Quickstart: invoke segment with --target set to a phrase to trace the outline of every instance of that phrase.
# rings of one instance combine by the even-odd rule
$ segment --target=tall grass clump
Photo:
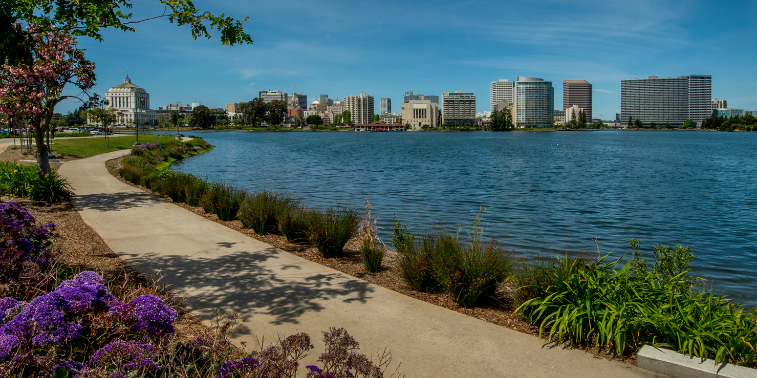
[[[200,204],[206,212],[214,214],[218,216],[219,220],[225,221],[234,220],[242,204],[246,197],[246,192],[242,191],[224,183],[210,183],[206,191],[200,201]]]
[[[289,207],[279,219],[279,230],[286,238],[288,242],[296,244],[304,244],[309,241],[308,232],[309,225],[313,217],[314,212],[307,208],[301,205],[295,205],[290,207]]]
[[[256,233],[260,235],[277,232],[280,219],[294,205],[294,201],[290,196],[267,190],[263,190],[259,192],[251,194],[246,198],[239,212],[239,218],[244,227],[253,229]]]
[[[754,347],[757,343],[757,310],[748,310],[726,298],[691,284],[697,278],[688,276],[687,264],[693,257],[689,249],[678,246],[674,249],[659,245],[656,249],[653,269],[639,268],[647,265],[637,255],[630,261],[622,264],[620,260],[605,262],[606,256],[593,263],[586,263],[568,271],[546,270],[562,276],[551,279],[551,286],[540,289],[543,294],[525,301],[516,311],[532,324],[539,326],[541,333],[553,341],[608,349],[619,355],[632,353],[645,344],[673,349],[691,356],[753,367],[757,367],[757,354]],[[632,247],[638,249],[638,242],[632,241]],[[565,261],[557,266],[569,264]]]
[[[564,258],[545,258],[536,256],[523,263],[514,276],[515,284],[517,288],[514,294],[514,298],[516,305],[520,305],[532,299],[545,296],[545,290],[549,287],[561,281],[565,280],[580,269],[584,269],[587,265],[588,260],[582,256],[570,257],[566,255]]]
[[[336,257],[340,255],[345,245],[356,233],[359,222],[359,218],[358,214],[355,210],[347,208],[330,208],[323,212],[315,212],[311,215],[308,227],[308,236],[311,243],[316,247],[323,257],[328,258]]]
[[[439,284],[434,273],[432,262],[432,256],[433,248],[426,247],[427,243],[433,243],[431,236],[417,236],[407,230],[407,223],[403,224],[395,218],[394,220],[391,240],[397,251],[399,260],[400,272],[403,279],[412,289],[425,292],[431,292],[435,291],[439,288]]]
[[[361,255],[364,267],[368,272],[378,272],[381,267],[381,263],[385,255],[386,248],[383,242],[378,235],[378,228],[376,224],[379,219],[372,219],[372,209],[368,198],[366,198],[366,206],[365,217],[360,223],[358,233],[358,238],[361,244]]]
[[[168,170],[155,173],[152,178],[150,186],[152,190],[170,198],[173,202],[181,203],[186,202],[186,188],[192,180],[192,175],[174,171],[166,171]]]
[[[8,162],[0,162],[0,195],[11,195],[17,197],[28,198],[35,201],[54,202],[70,201],[74,195],[67,181],[59,176],[56,172],[52,172],[43,178],[39,177],[38,171],[36,165],[24,165]]]
[[[192,206],[200,206],[200,202],[202,197],[206,191],[209,185],[208,182],[190,174],[190,178],[186,184],[185,188],[184,188],[186,200],[187,205]]]

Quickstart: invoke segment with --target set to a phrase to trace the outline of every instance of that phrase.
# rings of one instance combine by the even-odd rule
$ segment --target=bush
[[[539,325],[540,333],[548,331],[548,338],[558,342],[567,341],[574,345],[588,345],[612,349],[618,356],[635,351],[644,344],[671,348],[679,352],[702,358],[711,358],[718,362],[734,363],[753,367],[757,367],[757,355],[753,347],[757,341],[757,310],[747,311],[723,296],[681,285],[677,276],[673,279],[659,275],[653,271],[633,272],[633,260],[620,266],[620,260],[604,264],[605,257],[594,263],[576,267],[567,272],[567,277],[553,280],[551,285],[543,289],[543,294],[525,302],[516,311],[532,324]],[[563,261],[557,266],[569,266],[568,261]]]
[[[414,235],[407,230],[407,223],[403,224],[395,218],[393,220],[393,224],[391,241],[394,246],[399,254],[401,255],[405,254],[406,250],[413,247],[414,239]]]
[[[420,241],[414,235],[412,243],[404,243],[401,252],[398,247],[399,259],[399,264],[402,278],[412,289],[424,292],[433,292],[438,291],[440,285],[434,272],[433,263],[433,256],[435,240],[434,236],[430,235],[425,235],[420,237]]]
[[[35,201],[54,202],[70,201],[74,195],[65,179],[60,178],[57,172],[53,172],[42,178],[39,177],[37,167],[33,165],[24,165],[7,162],[0,162],[0,195],[11,195],[16,197],[27,198]]]
[[[264,190],[257,193],[249,195],[244,202],[240,210],[239,218],[244,227],[253,229],[256,233],[260,235],[277,232],[279,221],[293,204],[293,200],[289,196],[270,191]]]
[[[245,192],[222,183],[211,183],[200,201],[200,204],[206,212],[216,214],[220,220],[225,221],[234,220],[246,196]]]
[[[578,270],[587,266],[587,259],[580,257],[568,257],[566,254],[565,258],[535,258],[528,262],[523,264],[521,268],[514,277],[515,279],[516,290],[514,294],[514,298],[516,305],[520,305],[531,299],[545,296],[545,290],[558,282],[566,279]]]
[[[367,271],[372,272],[378,272],[381,267],[381,263],[384,257],[385,253],[385,248],[369,240],[363,240],[361,247],[361,255],[364,267]]]
[[[308,228],[308,236],[311,243],[316,246],[323,257],[329,258],[336,257],[340,255],[346,243],[356,234],[359,221],[359,217],[356,211],[346,208],[331,208],[322,213],[313,213]]]
[[[194,176],[174,171],[162,171],[153,175],[154,179],[151,181],[150,186],[152,190],[170,198],[173,202],[181,203],[186,202],[186,189]]]
[[[309,242],[308,233],[309,225],[313,216],[313,212],[302,206],[292,206],[286,210],[279,220],[279,229],[286,238],[288,242],[296,244],[303,244]]]

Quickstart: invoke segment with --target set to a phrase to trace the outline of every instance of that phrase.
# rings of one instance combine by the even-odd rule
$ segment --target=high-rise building
[[[497,110],[497,104],[504,103],[504,107],[510,106],[513,102],[513,91],[515,83],[511,81],[507,80],[500,79],[491,83],[491,112]]]
[[[346,96],[344,99],[344,110],[350,112],[352,124],[367,124],[373,121],[374,109],[374,97],[361,93],[360,95],[352,96]]]
[[[549,127],[553,125],[554,118],[553,114],[554,108],[554,89],[551,81],[545,81],[539,78],[519,76],[515,84],[514,95],[514,99],[513,122],[516,127]]]
[[[438,103],[427,100],[410,100],[410,102],[402,104],[402,121],[405,125],[409,125],[415,129],[421,129],[423,126],[438,127]]]
[[[267,91],[259,91],[259,96],[265,103],[269,103],[274,100],[278,100],[288,102],[288,94],[277,90],[275,91],[269,90]]]
[[[428,100],[434,103],[439,104],[439,96],[435,95],[431,95],[415,94],[414,95],[412,91],[406,91],[404,96],[403,97],[403,103],[409,103],[409,101],[414,100]]]
[[[442,122],[451,125],[467,125],[471,126],[476,124],[476,98],[474,94],[469,92],[455,91],[457,92],[442,92]]]
[[[574,105],[583,110],[586,116],[587,122],[591,122],[592,118],[592,84],[585,80],[564,80],[563,85],[563,110],[566,110]],[[566,121],[571,121],[569,120],[566,115]]]
[[[329,98],[327,94],[321,94],[320,97],[320,101],[318,101],[322,104],[324,104],[327,106],[332,105],[334,100]]]
[[[380,115],[391,113],[391,99],[389,98],[381,98],[380,103]]]
[[[712,101],[711,102],[712,110],[719,109],[723,109],[727,108],[727,100],[721,100],[714,98],[710,100]]]
[[[633,120],[638,119],[644,124],[656,123],[661,124],[681,125],[689,118],[698,125],[706,118],[712,114],[711,81],[711,75],[688,75],[684,76],[663,78],[652,76],[646,79],[639,79],[621,80],[621,114],[622,122],[626,122],[629,117]]]
[[[289,106],[293,108],[299,107],[303,109],[307,109],[308,107],[307,95],[299,93],[293,93],[289,101]]]

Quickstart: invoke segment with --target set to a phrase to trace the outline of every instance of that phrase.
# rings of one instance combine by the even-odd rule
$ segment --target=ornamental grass
[[[356,235],[359,222],[359,215],[355,210],[347,208],[330,208],[323,212],[319,212],[313,213],[308,226],[308,236],[311,243],[316,247],[323,257],[328,258],[338,257],[349,240]]]
[[[210,183],[206,191],[200,200],[200,204],[206,212],[214,214],[218,216],[219,220],[226,221],[234,220],[242,204],[246,197],[246,192],[242,191],[224,183]]]
[[[295,244],[305,244],[309,242],[308,232],[309,226],[313,216],[313,211],[301,205],[296,205],[288,208],[279,219],[279,230],[285,237],[288,242]]]
[[[263,190],[247,196],[239,212],[239,219],[245,228],[250,228],[260,235],[275,233],[279,231],[278,227],[281,219],[295,204],[294,200],[288,195],[267,190]]]

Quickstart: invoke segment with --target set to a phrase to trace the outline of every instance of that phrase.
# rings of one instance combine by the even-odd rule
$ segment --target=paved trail
[[[395,362],[401,362],[401,370],[408,377],[650,377],[649,372],[616,362],[597,359],[581,351],[545,347],[537,338],[416,300],[298,257],[236,232],[120,182],[107,172],[104,162],[128,152],[120,151],[66,163],[58,171],[69,181],[77,195],[76,207],[85,221],[98,232],[107,244],[135,269],[145,273],[158,271],[165,275],[164,281],[188,297],[188,304],[194,314],[207,323],[217,309],[236,312],[247,319],[233,341],[257,348],[261,337],[266,343],[297,332],[309,332],[316,348],[304,363],[311,364],[322,351],[321,332],[331,327],[345,327],[360,343],[362,352],[369,355],[389,346]]]

